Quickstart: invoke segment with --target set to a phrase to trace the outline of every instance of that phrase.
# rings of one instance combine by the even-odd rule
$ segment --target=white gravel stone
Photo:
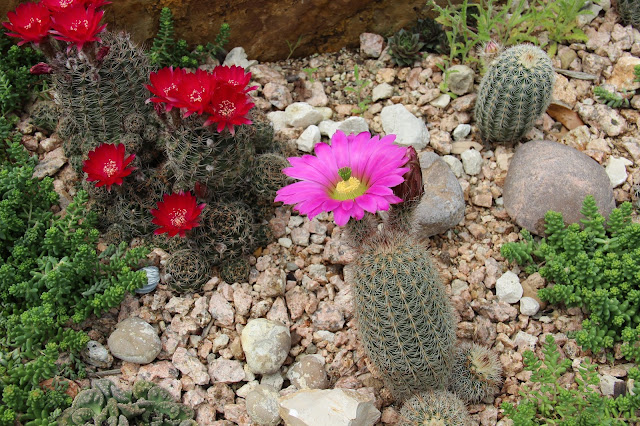
[[[617,187],[623,184],[627,179],[628,173],[627,175],[626,166],[630,166],[634,163],[629,160],[622,157],[615,157],[611,156],[605,169],[606,172],[609,177],[612,187]]]
[[[380,116],[383,128],[386,134],[396,134],[395,144],[402,146],[413,146],[418,151],[424,149],[428,144],[430,140],[430,136],[425,124],[422,120],[413,115],[403,104],[396,104],[395,105],[387,106],[382,109]]]
[[[350,117],[345,120],[341,122],[337,123],[336,129],[327,136],[332,137],[334,132],[338,130],[343,131],[346,135],[353,134],[358,134],[362,132],[369,132],[369,127],[367,121],[362,117]]]
[[[479,174],[482,168],[483,162],[482,156],[479,151],[472,148],[465,151],[461,154],[461,158],[464,169],[466,173],[472,176]]]
[[[523,288],[517,275],[510,271],[506,271],[496,282],[496,295],[499,301],[501,301],[512,304],[519,302],[523,294]]]
[[[256,64],[259,61],[253,60],[248,60],[248,56],[245,51],[242,47],[234,47],[226,56],[223,65],[228,66],[232,66],[234,65],[243,67],[245,70]]]
[[[518,332],[513,340],[514,344],[518,349],[518,350],[522,352],[525,350],[535,350],[538,339],[537,337],[527,333],[523,331],[518,331]]]
[[[535,315],[540,309],[540,305],[538,301],[531,297],[525,296],[520,299],[520,313],[524,315],[531,316]]]
[[[323,119],[322,113],[306,102],[295,102],[285,108],[285,112],[288,125],[295,127],[307,128],[312,125],[318,125]]]
[[[246,405],[247,411],[253,422],[259,425],[270,426],[277,426],[280,422],[279,407],[278,403],[279,395],[276,389],[275,389],[270,386],[258,385],[246,396]]]
[[[381,100],[390,98],[393,94],[394,88],[387,83],[383,83],[374,87],[372,91],[372,101],[375,102]]]
[[[451,96],[447,94],[442,94],[434,100],[430,102],[431,105],[438,108],[443,108],[443,109],[447,107],[451,101]]]
[[[284,237],[278,239],[278,243],[282,246],[286,248],[290,248],[292,245],[293,244],[291,239],[289,238]]]
[[[617,382],[622,382],[622,380],[610,375],[606,374],[601,376],[600,377],[600,389],[603,395],[610,396],[614,395],[615,386]]]
[[[280,367],[285,360],[290,349],[291,343],[290,329],[279,322],[261,318],[248,321],[241,334],[241,342],[243,350],[245,354],[247,363],[252,372],[256,374],[268,374],[275,373]]]
[[[470,133],[471,131],[471,126],[468,124],[460,124],[453,130],[452,135],[454,140],[457,141],[465,139]]]
[[[463,175],[464,171],[463,163],[456,157],[451,155],[445,155],[441,157],[444,162],[448,165],[456,177],[459,178]]]
[[[296,141],[297,146],[300,151],[307,152],[312,152],[314,147],[321,139],[321,133],[319,129],[316,125],[309,125]]]
[[[283,111],[274,111],[267,113],[267,117],[271,124],[275,133],[287,127],[287,114]]]
[[[331,137],[336,130],[339,124],[339,123],[329,119],[325,120],[324,120],[318,124],[318,127],[320,131],[321,135],[329,137]]]
[[[109,337],[107,343],[110,351],[115,357],[129,362],[141,364],[147,364],[151,362],[155,359],[162,349],[162,343],[159,338],[155,329],[149,324],[143,320],[137,317],[130,317],[117,324],[115,331]]]

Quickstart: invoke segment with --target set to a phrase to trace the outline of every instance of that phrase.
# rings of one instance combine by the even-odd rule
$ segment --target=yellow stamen
[[[333,199],[342,201],[346,200],[353,199],[365,193],[368,187],[358,179],[352,176],[347,180],[343,180],[338,182],[335,188],[330,195]]]
[[[107,177],[110,177],[119,171],[119,170],[115,161],[110,159],[107,163],[104,164],[103,171]]]
[[[171,219],[171,224],[176,227],[180,227],[186,224],[187,220],[186,221],[187,210],[185,209],[173,209],[170,215]]]

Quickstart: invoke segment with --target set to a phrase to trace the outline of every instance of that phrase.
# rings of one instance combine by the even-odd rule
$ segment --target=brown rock
[[[523,297],[530,297],[536,300],[540,305],[540,309],[545,309],[548,303],[543,301],[538,297],[538,290],[545,287],[545,281],[543,277],[537,272],[525,278],[525,280],[521,282],[523,289]]]
[[[614,65],[611,77],[607,81],[607,83],[615,86],[617,90],[621,91],[626,90],[634,90],[640,88],[640,82],[635,82],[634,68],[636,65],[640,65],[640,59],[632,56],[626,56],[619,58],[615,65]]]
[[[517,224],[533,233],[540,235],[544,234],[544,215],[549,210],[561,212],[566,223],[577,223],[582,217],[580,212],[584,198],[588,195],[593,195],[602,214],[607,216],[616,205],[608,176],[602,167],[586,155],[574,149],[558,143],[549,141],[532,141],[520,146],[511,161],[503,190],[504,205],[507,211]]]

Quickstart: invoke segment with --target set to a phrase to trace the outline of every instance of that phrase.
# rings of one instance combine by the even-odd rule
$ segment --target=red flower
[[[82,50],[84,44],[88,42],[97,41],[102,41],[96,36],[106,28],[106,24],[99,25],[105,11],[97,11],[93,5],[86,8],[80,5],[73,5],[61,12],[54,14],[52,18],[53,22],[53,29],[51,32],[56,39],[62,40],[76,45],[78,50]]]
[[[163,201],[157,203],[157,209],[151,209],[150,211],[154,218],[151,223],[161,226],[153,232],[157,235],[167,232],[170,238],[178,234],[185,238],[185,232],[200,225],[199,220],[199,216],[206,204],[197,205],[196,199],[190,192],[186,193],[181,191],[173,194],[164,194]]]
[[[82,170],[88,174],[87,181],[97,181],[95,186],[98,187],[106,185],[109,191],[113,184],[121,185],[124,177],[130,175],[135,168],[128,165],[135,159],[135,154],[130,155],[125,159],[125,146],[121,144],[116,145],[103,143],[94,150],[88,153],[88,160],[84,161]]]
[[[245,87],[249,84],[251,77],[251,73],[245,73],[244,68],[235,65],[230,67],[226,66],[218,66],[214,68],[213,73],[215,79],[219,82],[225,83],[245,92],[245,93],[257,88],[257,86]]]
[[[227,84],[221,84],[216,87],[212,98],[213,98],[206,111],[210,116],[204,124],[205,126],[213,123],[217,123],[217,132],[220,132],[227,127],[233,136],[235,130],[234,125],[249,124],[253,122],[246,116],[254,105],[247,94],[235,87]]]
[[[186,117],[194,113],[202,114],[210,101],[215,81],[212,75],[202,70],[198,69],[195,73],[183,72],[182,78],[178,86],[178,92],[179,104]]]
[[[178,107],[180,103],[179,88],[180,84],[185,73],[181,68],[166,67],[150,74],[150,85],[146,85],[147,89],[156,97],[152,97],[146,102],[165,103],[165,111],[169,111],[174,107]]]
[[[17,6],[15,10],[7,14],[9,21],[1,23],[11,32],[7,32],[6,35],[23,39],[18,42],[18,46],[28,42],[34,42],[36,45],[46,38],[51,27],[51,19],[50,12],[46,7],[41,4],[31,3],[24,3]]]

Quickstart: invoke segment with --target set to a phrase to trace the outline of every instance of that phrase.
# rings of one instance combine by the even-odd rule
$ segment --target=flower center
[[[193,102],[201,102],[202,100],[202,95],[203,91],[202,90],[198,91],[199,90],[194,90],[189,97],[190,101]]]
[[[236,109],[234,103],[228,100],[223,100],[218,106],[218,110],[219,114],[225,117],[227,117],[232,116]]]
[[[174,208],[169,216],[170,216],[170,220],[172,225],[175,227],[179,228],[183,226],[187,223],[186,214],[187,216],[187,210],[185,209],[176,209]]]
[[[165,86],[164,92],[165,96],[168,96],[170,93],[171,92],[177,91],[177,85],[174,83],[172,83],[172,84],[166,87]]]
[[[73,31],[78,31],[79,27],[81,27],[86,30],[87,29],[89,25],[88,20],[84,19],[86,20],[77,20],[73,22],[70,26],[70,29]]]
[[[111,177],[118,172],[118,169],[117,164],[114,160],[110,159],[107,163],[104,164],[103,171],[104,173],[107,177]]]
[[[342,201],[347,200],[354,199],[359,196],[364,194],[368,187],[355,177],[351,176],[351,170],[348,166],[339,170],[338,173],[343,180],[339,181],[336,185],[335,189],[331,192],[330,197],[334,199]]]
[[[72,0],[61,0],[59,3],[59,4],[61,8],[65,8],[73,4],[75,2]]]

